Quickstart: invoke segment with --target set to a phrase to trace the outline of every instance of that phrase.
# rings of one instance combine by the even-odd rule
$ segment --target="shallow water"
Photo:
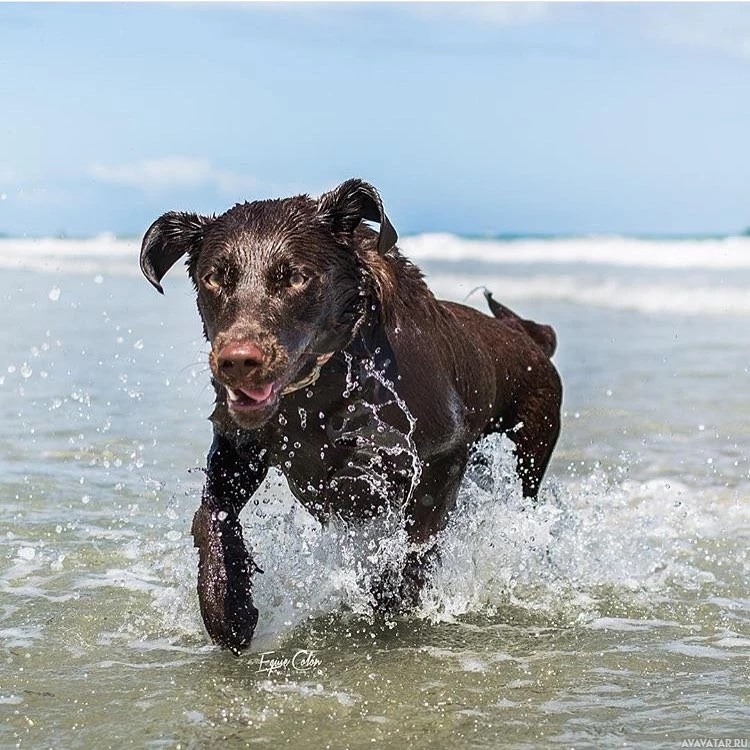
[[[418,614],[392,622],[373,621],[367,603],[367,577],[383,539],[374,533],[320,528],[293,503],[279,475],[273,476],[242,518],[264,573],[255,584],[261,619],[252,652],[238,659],[211,647],[202,628],[194,588],[197,563],[188,528],[200,491],[212,400],[199,324],[188,284],[174,272],[162,298],[132,272],[133,246],[106,242],[108,255],[73,247],[60,261],[53,244],[47,258],[14,255],[6,246],[0,341],[0,747],[188,747],[270,745],[329,747],[678,747],[687,739],[750,740],[750,559],[750,375],[747,332],[750,316],[731,294],[722,308],[722,290],[750,289],[743,262],[677,270],[645,263],[632,267],[577,255],[552,272],[548,260],[451,261],[436,252],[420,260],[439,293],[460,300],[476,285],[487,283],[499,298],[542,321],[555,323],[561,345],[556,359],[566,386],[563,434],[537,507],[521,499],[507,443],[495,438],[482,446],[492,471],[465,479],[456,515],[444,536],[442,561]],[[677,305],[676,293],[700,288],[694,307]],[[548,281],[573,278],[577,298]],[[623,292],[623,300],[596,296],[600,286]]]

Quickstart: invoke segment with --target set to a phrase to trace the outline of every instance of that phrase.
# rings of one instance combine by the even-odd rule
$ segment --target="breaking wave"
[[[504,264],[514,263],[531,264],[576,264],[663,269],[750,269],[750,237],[735,236],[707,239],[645,239],[616,236],[596,236],[544,239],[523,238],[510,240],[476,239],[464,238],[449,234],[425,234],[401,240],[400,246],[413,260],[469,261]]]
[[[447,234],[426,234],[404,238],[400,244],[406,254],[425,269],[430,285],[438,295],[454,297],[457,289],[467,292],[478,285],[490,286],[500,300],[541,300],[570,303],[581,306],[635,311],[647,314],[750,316],[750,237],[729,237],[720,239],[650,240],[621,237],[588,237],[553,239],[519,239],[510,241],[469,239]],[[117,238],[112,234],[86,239],[0,239],[0,268],[60,275],[78,274],[98,277],[130,277],[139,275],[139,242]]]

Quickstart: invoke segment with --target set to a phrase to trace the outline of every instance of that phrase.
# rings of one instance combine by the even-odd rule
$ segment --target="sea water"
[[[442,558],[417,613],[388,622],[371,617],[367,577],[382,556],[402,554],[399,531],[382,527],[322,529],[293,501],[280,474],[274,472],[242,514],[246,538],[264,572],[256,577],[255,600],[261,614],[253,649],[238,659],[211,646],[202,626],[195,589],[197,558],[188,529],[200,495],[213,396],[193,293],[179,266],[165,280],[166,296],[157,295],[137,271],[138,243],[106,236],[84,240],[1,240],[0,355],[0,746],[38,748],[201,747],[461,748],[616,747],[748,746],[750,739],[750,239],[739,238],[665,240],[609,237],[489,240],[425,234],[402,242],[438,295],[484,308],[480,285],[523,315],[555,326],[560,344],[555,359],[565,386],[563,431],[537,505],[521,497],[511,444],[497,435],[479,446],[487,461],[464,480],[456,511],[441,540]]]

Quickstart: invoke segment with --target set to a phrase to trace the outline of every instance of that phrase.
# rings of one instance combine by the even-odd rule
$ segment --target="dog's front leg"
[[[258,613],[252,598],[252,577],[256,567],[244,543],[239,514],[242,508],[261,483],[267,471],[267,463],[251,452],[249,456],[241,455],[229,440],[215,432],[207,463],[207,476],[203,492],[201,505],[194,517],[192,528],[194,543],[199,552],[198,591],[201,614],[206,628],[213,641],[237,655],[249,646],[257,623]]]

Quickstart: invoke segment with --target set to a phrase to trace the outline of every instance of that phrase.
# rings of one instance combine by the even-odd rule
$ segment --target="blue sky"
[[[326,190],[349,176],[361,176],[379,187],[394,225],[404,234],[424,231],[578,233],[729,233],[750,225],[750,4],[175,4],[33,5],[0,3],[0,232],[32,234],[141,233],[157,215],[174,208],[216,213],[241,200]]]

